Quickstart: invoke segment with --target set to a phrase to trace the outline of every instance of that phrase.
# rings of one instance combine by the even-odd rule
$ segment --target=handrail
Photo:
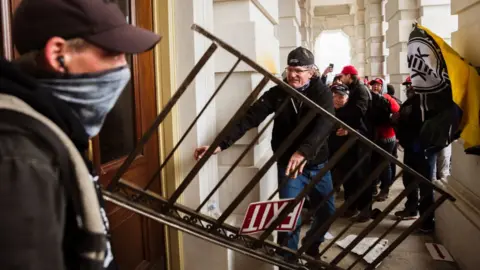
[[[115,175],[104,193],[105,199],[147,217],[224,247],[232,249],[252,257],[289,269],[344,269],[337,265],[359,242],[375,229],[403,198],[415,190],[413,186],[419,183],[427,185],[437,192],[440,196],[420,218],[408,228],[368,267],[372,269],[409,235],[426,217],[446,200],[455,201],[454,197],[446,191],[432,183],[420,174],[398,160],[380,147],[290,86],[279,78],[270,73],[252,60],[203,28],[195,24],[191,28],[213,42],[179,87],[177,91],[142,137]],[[213,154],[215,150],[227,136],[231,129],[245,114],[264,88],[271,80],[291,97],[303,102],[310,110],[278,148],[246,183],[218,218],[208,217],[200,213],[211,197],[216,193],[247,154],[276,119],[277,115],[287,106],[288,99],[283,101],[273,116],[257,134],[204,199],[193,209],[180,205],[178,200]],[[269,224],[268,228],[256,238],[239,234],[239,228],[226,224],[227,220],[250,192],[254,189],[277,160],[291,145],[309,123],[319,114],[349,131],[348,139],[332,156],[297,196],[284,207]],[[219,46],[237,58],[236,62],[226,75],[180,139],[159,166],[145,187],[139,187],[120,178],[128,169],[134,159],[180,99],[186,90],[206,63],[211,58]],[[219,92],[235,69],[242,61],[261,75],[262,79],[240,106],[215,138],[210,146],[189,172],[170,197],[166,198],[152,192],[148,188],[162,171]],[[276,228],[284,219],[315,187],[329,171],[335,167],[346,153],[356,145],[366,148],[365,155],[358,160],[338,184],[342,184],[349,180],[368,158],[371,153],[376,152],[383,158],[369,173],[354,194],[316,228],[309,232],[309,236],[297,251],[284,247],[288,238],[284,239],[283,243],[277,244],[268,240]],[[382,211],[352,242],[330,262],[308,256],[304,253],[313,243],[315,238],[326,233],[328,229],[368,188],[383,170],[392,163],[402,168],[396,179],[405,174],[411,174],[415,180]],[[353,226],[353,221],[339,232],[335,238],[320,251],[320,256],[326,252]],[[316,205],[307,213],[307,217],[313,216],[334,194],[333,189]],[[387,236],[400,221],[396,221],[378,240],[377,243]],[[285,178],[270,196],[270,201],[283,186]],[[363,255],[347,269],[350,269],[362,259]],[[322,144],[328,141],[326,137],[319,140]],[[300,225],[295,232],[301,229]]]

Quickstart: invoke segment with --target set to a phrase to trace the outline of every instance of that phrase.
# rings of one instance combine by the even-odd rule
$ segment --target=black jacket
[[[39,128],[40,122],[25,115],[8,110],[0,110],[0,212],[4,218],[0,224],[0,265],[2,269],[80,269],[80,265],[75,243],[79,242],[77,237],[81,237],[77,228],[71,199],[64,188],[67,182],[73,182],[72,174],[66,173],[61,157],[68,157],[64,145],[53,145],[49,140],[48,128]],[[56,98],[38,84],[36,80],[20,71],[17,67],[4,59],[0,59],[0,94],[5,94],[19,98],[34,109],[54,122],[72,141],[81,154],[88,148],[88,137],[83,127],[66,103]]]
[[[275,117],[271,142],[272,150],[277,151],[281,144],[307,114],[310,109],[306,105],[287,94],[288,93],[277,85],[267,91],[249,108],[244,117],[237,122],[228,136],[220,145],[223,150],[227,148],[240,138],[250,129],[258,126],[266,117],[272,113],[280,113]],[[278,160],[279,165],[283,166],[287,165],[289,160],[293,153],[297,151],[303,154],[306,158],[308,162],[307,166],[319,164],[325,162],[328,158],[328,136],[333,126],[333,122],[321,114],[318,114],[307,126]],[[311,79],[309,87],[301,92],[308,98],[332,114],[334,113],[332,93],[325,84],[323,84],[319,78]],[[277,111],[286,98],[288,99],[286,107],[280,112]]]
[[[342,113],[344,116],[342,120],[348,125],[354,129],[366,136],[369,129],[366,117],[369,105],[369,100],[370,100],[368,90],[366,86],[358,81],[357,82],[348,86],[350,93],[348,102],[342,109]]]

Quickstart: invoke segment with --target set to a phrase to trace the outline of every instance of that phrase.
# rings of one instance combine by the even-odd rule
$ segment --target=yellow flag
[[[451,85],[452,97],[454,102],[463,112],[459,129],[462,131],[460,136],[464,141],[464,145],[465,149],[480,146],[480,76],[475,68],[469,64],[459,56],[457,52],[452,49],[445,41],[423,26],[417,25],[417,27],[425,31],[436,43],[440,49],[444,60],[446,64]]]

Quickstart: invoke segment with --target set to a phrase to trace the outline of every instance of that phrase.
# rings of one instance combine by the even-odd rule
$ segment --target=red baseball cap
[[[411,78],[409,75],[404,82],[403,81],[402,85],[407,85],[412,84]]]
[[[341,74],[344,75],[358,75],[358,72],[356,68],[352,65],[348,65],[346,66],[342,69],[342,70]]]
[[[381,84],[382,85],[383,85],[383,81],[379,78],[375,78],[377,79],[371,80],[369,84],[372,85],[376,84],[377,83]]]

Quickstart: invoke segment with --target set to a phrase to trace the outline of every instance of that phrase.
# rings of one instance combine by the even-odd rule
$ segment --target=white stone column
[[[386,4],[389,0],[382,0],[381,7],[382,5],[382,21],[383,19],[382,26],[382,31],[383,39],[382,46],[384,58],[383,67],[383,73],[385,74],[384,78],[389,84],[390,82],[390,76],[387,71],[387,62],[386,60],[389,54],[389,50],[387,46],[386,45],[386,40],[385,35],[386,37],[386,32],[388,29],[388,22],[386,22]],[[400,97],[398,93],[400,89],[394,94],[398,97]]]
[[[452,144],[452,175],[441,181],[445,188],[455,196],[456,202],[447,202],[436,211],[436,234],[439,239],[446,247],[455,259],[461,269],[477,269],[480,264],[480,257],[477,253],[480,249],[480,186],[478,181],[480,173],[480,156],[465,155],[461,140]],[[463,57],[475,66],[480,66],[480,51],[478,47],[480,40],[480,0],[452,0],[450,13],[458,15],[458,30],[452,34],[452,47]]]
[[[397,90],[397,92],[402,100],[406,99],[405,93],[403,90],[402,82],[409,76],[409,70],[407,64],[407,45],[410,32],[411,32],[413,23],[417,20],[419,14],[417,6],[417,0],[388,0],[388,1],[385,7],[385,19],[388,23],[388,29],[386,32],[386,45],[389,50],[389,54],[387,58],[387,72],[390,77],[390,82]]]
[[[313,39],[312,34],[312,15],[310,6],[310,1],[304,0],[299,0],[300,13],[301,21],[300,26],[301,42],[301,46],[305,47],[312,51],[313,53],[314,45],[312,39]]]
[[[428,28],[444,40],[449,43],[451,42],[451,33],[457,31],[458,27],[458,19],[457,15],[451,15],[451,11],[450,4],[451,0],[418,0],[419,10],[419,16],[418,23]]]
[[[213,4],[214,31],[216,35],[271,72],[278,75],[281,71],[279,61],[280,47],[274,29],[278,22],[278,1],[264,0],[260,1],[240,0],[218,1]],[[217,133],[221,131],[236,111],[260,81],[263,77],[247,65],[242,63],[237,68],[230,77],[216,98],[216,116]],[[271,131],[266,131],[254,148],[243,159],[219,190],[220,211],[225,209],[259,170],[264,163],[271,155],[270,142]],[[236,226],[240,226],[249,203],[265,200],[277,188],[277,172],[274,165],[258,184],[234,211],[232,216],[227,222]],[[257,129],[252,129],[247,134],[228,149],[218,155],[218,171],[219,177],[223,176],[263,126],[262,125]],[[223,268],[231,270],[252,269],[273,269],[273,266],[265,264],[260,261],[229,250],[228,255],[228,267]],[[236,59],[223,50],[215,56],[215,84],[219,85],[233,65]],[[278,35],[289,34],[291,29],[287,27],[283,33],[279,32]],[[295,30],[298,35],[298,42],[301,42],[297,24]]]
[[[175,65],[176,83],[178,87],[209,46],[210,42],[190,29],[192,24],[196,23],[211,31],[213,30],[213,0],[183,0],[175,3],[174,7],[175,47],[174,61]],[[214,70],[214,59],[212,58],[204,67],[179,101],[176,107],[178,111],[178,133],[183,134],[205,103],[214,90],[215,85]],[[223,270],[228,268],[228,255],[225,249],[187,234],[182,234],[180,248],[184,270]],[[210,144],[216,135],[216,118],[215,103],[205,113],[182,144],[177,152],[181,169],[179,178],[183,179],[195,164],[192,154],[195,148],[200,145]],[[182,195],[182,203],[194,209],[201,203],[218,180],[218,172],[216,156],[214,156],[204,167]],[[216,254],[214,257],[209,254]]]
[[[355,30],[355,41],[354,45],[355,49],[355,54],[352,60],[353,65],[356,67],[361,77],[365,76],[365,49],[366,45],[365,34],[365,11],[364,0],[357,0],[356,3],[357,9],[354,16]]]
[[[382,0],[365,0],[364,4],[365,6],[365,35],[366,41],[365,58],[366,56],[365,74],[371,78],[378,77],[385,77],[384,64],[385,58],[383,48],[384,35],[383,31]]]
[[[278,35],[280,44],[280,67],[284,69],[287,65],[287,57],[289,52],[297,47],[302,45],[301,38],[300,30],[299,28],[301,20],[301,15],[300,8],[299,4],[297,0],[280,0],[279,3],[279,24],[277,30]]]

